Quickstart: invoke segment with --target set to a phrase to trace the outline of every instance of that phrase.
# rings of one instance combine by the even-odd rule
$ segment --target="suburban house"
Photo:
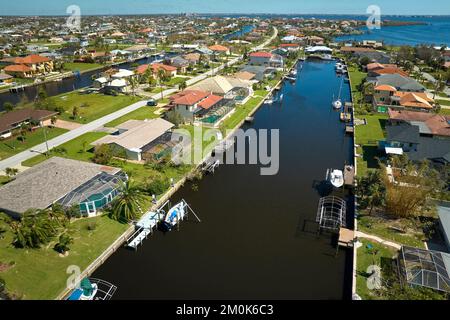
[[[142,121],[140,120],[130,120],[116,127],[118,131],[113,134],[104,137],[92,143],[95,146],[106,144],[111,146],[113,151],[116,156],[136,161],[148,160],[147,154],[155,145],[161,137],[166,136],[174,126],[172,123],[160,118]]]
[[[135,76],[135,72],[125,69],[111,69],[105,72],[105,76],[98,78],[94,80],[94,87],[96,88],[103,89],[107,91],[113,91],[121,93],[125,93],[129,92],[130,79]]]
[[[254,52],[249,55],[250,60],[249,61],[249,65],[256,66],[272,67],[273,68],[282,69],[284,65],[283,58],[279,55],[268,52]]]
[[[44,121],[49,119],[57,114],[57,112],[45,110],[27,109],[21,109],[17,110],[14,110],[0,115],[0,138],[7,138],[12,136],[12,130],[19,128],[23,124],[33,123],[37,126],[42,126]]]
[[[197,120],[209,123],[215,123],[220,118],[231,110],[234,106],[234,101],[225,98],[221,96],[215,95],[210,92],[195,90],[185,90],[170,97],[170,103],[166,106],[169,110],[173,110],[182,116],[185,123],[193,123]]]
[[[249,72],[245,71],[241,71],[234,74],[234,77],[238,79],[250,81],[257,82],[259,81],[255,80],[256,74]]]
[[[0,86],[6,85],[9,84],[13,82],[13,76],[10,75],[5,73],[0,72]]]
[[[436,164],[446,164],[450,163],[450,117],[446,116],[429,113],[389,109],[389,120],[386,129],[387,134],[386,141],[381,141],[380,146],[388,154],[407,154],[410,159],[414,161],[419,161],[427,159]]]
[[[201,54],[197,53],[188,53],[183,56],[184,59],[189,62],[190,65],[195,65],[199,63],[201,58]]]
[[[239,103],[243,103],[247,98],[253,94],[253,82],[239,79],[234,77],[226,77],[218,75],[211,78],[208,78],[188,88],[190,90],[195,90],[214,93],[212,94],[216,95],[221,96],[227,99],[232,99]]]
[[[255,75],[254,79],[258,81],[262,81],[267,78],[269,78],[269,79],[274,77],[277,71],[277,69],[276,68],[261,66],[245,65],[241,68],[240,72],[250,73]]]
[[[371,63],[366,66],[366,67],[368,74],[367,76],[370,78],[375,78],[382,75],[387,74],[398,74],[405,77],[408,77],[409,75],[408,73],[404,71],[396,65],[394,64],[385,64],[375,63]]]
[[[373,102],[376,110],[381,111],[387,111],[386,107],[397,108],[401,108],[422,111],[429,111],[433,109],[435,104],[434,100],[428,96],[425,92],[418,92],[398,91],[395,87],[388,85],[379,85],[374,88],[373,98]]]
[[[3,59],[3,62],[10,63],[4,68],[4,72],[12,76],[23,78],[28,78],[41,75],[44,75],[52,72],[54,68],[53,62],[50,58],[37,55],[28,55],[30,56],[23,57],[9,58]]]
[[[437,210],[438,208],[439,223],[441,231],[441,233],[445,242],[447,251],[450,252],[450,206],[447,202],[447,205],[444,204],[438,205]]]
[[[176,67],[164,64],[156,63],[152,63],[154,64],[150,64],[151,69],[152,67],[153,72],[156,76],[160,76],[159,75],[160,70],[162,70],[164,73],[166,77],[173,77],[177,75],[177,69]]]
[[[213,52],[213,54],[219,55],[223,54],[228,55],[230,54],[230,49],[227,47],[220,45],[215,44],[207,48]]]
[[[395,73],[393,74],[384,74],[373,79],[368,79],[368,82],[374,83],[376,87],[382,85],[387,85],[392,87],[399,91],[412,92],[425,92],[426,88],[411,77],[405,76]]]
[[[15,218],[20,218],[25,211],[32,208],[37,209],[45,209],[50,207],[55,203],[59,203],[67,209],[77,205],[81,213],[90,216],[94,216],[114,199],[119,193],[118,187],[120,182],[128,179],[121,169],[102,165],[57,157],[53,157],[17,175],[14,180],[0,187],[0,211],[5,212]]]
[[[177,72],[182,73],[186,73],[187,69],[187,68],[190,64],[190,62],[181,56],[177,55],[177,56],[166,58],[166,63],[167,63],[172,66],[177,68]]]

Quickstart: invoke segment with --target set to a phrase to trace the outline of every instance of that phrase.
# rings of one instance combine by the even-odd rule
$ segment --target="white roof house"
[[[127,78],[133,76],[135,73],[132,71],[125,69],[118,69],[120,70],[116,73],[112,75],[112,78],[118,79]]]
[[[142,153],[146,147],[175,126],[172,123],[160,118],[155,119],[140,121],[142,120],[130,120],[116,127],[121,133],[117,135],[108,135],[92,143],[95,146],[103,144],[113,144],[122,148],[125,149],[128,158],[133,160],[142,161]]]

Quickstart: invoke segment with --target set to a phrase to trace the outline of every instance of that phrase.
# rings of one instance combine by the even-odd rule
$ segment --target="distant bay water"
[[[421,44],[438,46],[445,45],[450,47],[450,16],[436,16],[432,17],[396,17],[384,18],[389,20],[414,21],[425,23],[420,25],[412,25],[383,27],[378,30],[374,30],[369,32],[367,28],[363,28],[364,34],[358,35],[351,35],[338,37],[334,40],[339,41],[352,41],[373,40],[382,41],[386,44],[391,45],[407,45],[416,46]]]
[[[386,44],[393,45],[409,45],[414,46],[422,44],[439,46],[444,45],[450,46],[450,15],[432,16],[391,16],[386,15],[381,18],[384,20],[414,22],[424,23],[420,25],[409,25],[401,26],[383,27],[379,30],[370,31],[366,28],[361,29],[365,33],[360,35],[352,35],[337,37],[335,41],[352,41],[373,40],[382,41]],[[310,14],[304,15],[295,14],[285,15],[263,14],[247,15],[235,14],[229,15],[219,15],[225,17],[244,17],[275,18],[294,18],[338,20],[358,20],[363,21],[367,20],[367,15],[325,15],[321,14],[315,15]]]

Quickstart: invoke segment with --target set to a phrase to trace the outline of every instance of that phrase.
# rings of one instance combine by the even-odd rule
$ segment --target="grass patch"
[[[236,107],[234,113],[222,122],[222,126],[226,129],[233,129],[243,120],[249,115],[252,110],[253,110],[261,103],[268,92],[264,90],[256,90],[255,93],[255,97],[253,97],[244,104]]]
[[[160,115],[154,113],[158,109],[155,107],[144,106],[119,118],[116,119],[104,125],[107,127],[114,127],[125,122],[129,120],[141,120],[158,118]]]
[[[358,229],[363,232],[373,235],[375,235],[387,240],[404,245],[421,248],[425,248],[424,241],[426,241],[426,236],[420,224],[414,221],[406,219],[387,219],[373,215],[360,215],[358,218]],[[406,232],[402,233],[391,228],[393,227],[399,227]]]
[[[8,292],[16,294],[24,299],[54,299],[64,290],[68,276],[66,272],[68,266],[73,265],[79,266],[82,271],[95,259],[116,239],[127,229],[128,225],[114,221],[105,216],[79,220],[69,224],[69,233],[74,239],[69,256],[62,258],[53,249],[55,241],[40,249],[19,249],[12,246],[13,234],[8,230],[0,241],[0,261],[4,263],[12,263],[12,267],[0,275],[6,282],[6,288]],[[96,222],[96,230],[88,231],[87,225],[92,222]]]
[[[375,300],[380,299],[375,290],[370,290],[367,285],[367,280],[369,276],[367,272],[368,267],[372,265],[377,265],[383,269],[387,264],[391,263],[392,259],[396,254],[396,250],[394,248],[386,247],[378,243],[372,242],[365,240],[361,240],[363,246],[357,249],[357,261],[356,290],[358,294],[362,299],[367,300]],[[373,247],[371,250],[367,247],[369,244]]]
[[[64,69],[70,71],[78,71],[82,72],[90,70],[98,69],[104,67],[103,65],[96,63],[81,63],[74,62],[70,63],[64,63]]]
[[[366,125],[357,126],[355,130],[355,138],[356,144],[360,145],[357,150],[358,154],[362,154],[362,157],[357,158],[358,164],[358,175],[364,175],[368,169],[372,169],[379,168],[375,157],[379,156],[378,145],[378,141],[383,140],[385,136],[384,132],[386,123],[388,116],[384,114],[377,114],[375,115],[367,115],[359,117],[368,120]]]
[[[24,141],[22,142],[19,136],[16,136],[0,141],[0,159],[4,159],[14,155],[35,146],[45,142],[44,128],[38,128],[31,132],[28,132]],[[58,128],[45,128],[46,130],[47,139],[49,140],[62,134],[68,131],[64,129]]]
[[[64,110],[59,117],[62,119],[69,121],[74,121],[80,123],[87,123],[112,113],[132,104],[140,100],[139,98],[125,95],[113,96],[101,94],[82,94],[78,92],[71,92],[73,93],[64,94],[48,98],[53,104],[63,109]],[[79,116],[75,119],[72,118],[72,112],[75,105],[79,110]]]
[[[439,114],[444,115],[449,115],[450,117],[450,109],[447,109],[441,108],[439,112]]]
[[[178,85],[183,82],[189,80],[189,78],[179,77],[173,77],[168,81],[164,82],[165,85],[170,86],[174,86]]]
[[[107,133],[103,132],[89,132],[82,135],[59,146],[58,149],[64,148],[67,152],[63,153],[50,152],[50,156],[56,156],[78,160],[85,161],[89,161],[93,157],[93,153],[88,151],[94,147],[89,144],[107,135]],[[44,155],[39,155],[23,162],[22,161],[22,165],[30,167],[40,163],[44,161],[48,158]]]
[[[10,180],[11,182],[11,178],[8,176],[0,175],[0,186],[1,186],[9,182]]]

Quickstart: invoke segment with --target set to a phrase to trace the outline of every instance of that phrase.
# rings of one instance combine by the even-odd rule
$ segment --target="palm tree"
[[[184,81],[182,81],[179,85],[179,90],[182,91],[186,89],[187,87],[187,83],[185,79]]]
[[[76,119],[77,118],[79,114],[79,110],[78,106],[74,106],[72,110],[72,115],[73,119]]]
[[[20,127],[20,131],[21,141],[24,142],[25,142],[26,136],[29,129],[29,125],[25,123],[22,123]]]
[[[122,222],[129,222],[138,218],[142,212],[141,206],[143,205],[144,197],[139,188],[131,183],[129,179],[127,181],[121,184],[119,190],[120,193],[114,201],[113,200],[112,209],[110,213],[110,217],[115,220]]]

